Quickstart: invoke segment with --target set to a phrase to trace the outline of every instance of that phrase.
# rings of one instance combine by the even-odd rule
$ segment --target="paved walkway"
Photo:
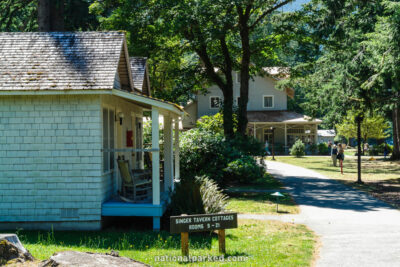
[[[268,171],[283,182],[287,186],[288,192],[292,194],[296,201],[300,205],[301,213],[297,215],[269,216],[251,215],[239,216],[243,218],[278,219],[285,221],[305,224],[319,235],[322,243],[320,251],[320,257],[317,262],[317,266],[400,266],[400,212],[386,204],[357,190],[352,189],[336,181],[327,178],[313,171],[299,167],[282,163],[267,161]]]

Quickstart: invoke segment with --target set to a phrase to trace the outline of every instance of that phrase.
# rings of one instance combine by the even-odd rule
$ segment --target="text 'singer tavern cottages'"
[[[84,32],[80,33],[0,33],[0,228],[7,229],[18,227],[29,229],[100,229],[109,216],[153,216],[153,229],[160,229],[160,219],[168,202],[168,192],[174,188],[174,180],[179,178],[178,124],[183,112],[180,107],[151,97],[147,71],[146,59],[129,57],[124,33],[119,32]],[[151,114],[152,126],[152,142],[147,149],[143,149],[143,113]],[[159,116],[164,120],[164,154],[160,155],[159,144]],[[164,164],[159,164],[161,155]]]

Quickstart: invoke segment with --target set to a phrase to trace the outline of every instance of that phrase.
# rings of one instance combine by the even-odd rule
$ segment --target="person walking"
[[[342,144],[339,143],[338,146],[338,152],[336,157],[339,161],[340,166],[341,170],[341,174],[343,175],[343,166],[344,154],[344,150]]]
[[[269,155],[270,155],[269,149],[269,145],[268,140],[266,140],[265,145],[265,150],[268,156]]]
[[[337,164],[337,158],[338,150],[336,145],[333,145],[332,148],[331,152],[331,156],[333,164],[333,166],[335,166],[336,168]]]
[[[385,160],[389,152],[387,143],[385,141],[384,150],[384,158]]]

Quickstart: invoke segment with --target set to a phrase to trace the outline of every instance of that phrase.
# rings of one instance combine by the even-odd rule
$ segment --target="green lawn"
[[[333,167],[330,156],[314,156],[297,158],[290,156],[279,156],[281,157],[276,157],[277,161],[295,165],[314,170],[329,177],[342,180],[357,181],[357,158],[353,156],[346,156],[343,165],[344,175],[341,175],[340,171],[340,167]],[[400,179],[400,166],[399,162],[394,162],[381,160],[373,160],[371,161],[369,156],[364,156],[362,159],[362,180],[367,181],[387,180],[394,179]]]
[[[282,193],[285,195],[279,199],[279,213],[276,212],[276,197],[272,196],[271,197],[271,193],[233,193],[228,194],[230,198],[228,202],[227,209],[236,212],[240,213],[255,214],[271,214],[294,213],[298,213],[299,209],[291,196],[286,193]]]
[[[276,212],[276,197],[271,196],[272,192],[281,190],[283,185],[269,174],[267,172],[264,176],[251,183],[243,185],[232,185],[227,188],[226,192],[229,197],[227,208],[229,210],[240,213],[257,214],[271,214],[294,213],[298,213],[299,211],[298,207],[291,196],[284,192],[285,197],[279,198],[279,213]],[[260,193],[256,192],[236,192],[233,190],[274,190],[271,192]]]
[[[126,232],[112,231],[90,232],[54,232],[20,231],[18,234],[22,242],[35,258],[42,260],[48,258],[57,251],[70,250],[105,253],[112,249],[119,251],[121,256],[130,257],[154,266],[178,266],[181,264],[174,262],[167,263],[155,261],[155,256],[181,256],[180,247],[180,234],[170,234],[164,231],[159,232],[147,231],[130,231]],[[310,266],[316,242],[316,238],[312,231],[301,225],[271,221],[240,220],[238,229],[226,229],[226,246],[227,254],[223,257],[236,256],[248,257],[245,262],[234,263],[228,262],[223,263],[219,262],[191,263],[190,266]],[[221,256],[218,252],[218,240],[216,234],[190,234],[190,256]]]
[[[230,190],[234,190],[238,189],[242,190],[251,189],[262,189],[266,190],[277,189],[282,188],[282,183],[278,180],[274,178],[269,174],[265,172],[265,175],[254,181],[252,181],[246,184],[232,184],[230,185],[225,189]]]

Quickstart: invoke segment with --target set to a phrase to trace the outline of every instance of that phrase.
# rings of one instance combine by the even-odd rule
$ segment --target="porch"
[[[288,111],[252,111],[248,113],[248,126],[247,131],[248,135],[252,136],[261,142],[265,143],[267,140],[270,145],[274,144],[274,149],[276,154],[288,154],[291,147],[297,140],[301,140],[306,146],[317,144],[318,140],[317,130],[318,132],[318,125],[323,121],[316,119],[312,120],[304,115]]]
[[[106,186],[108,191],[102,203],[101,216],[140,216],[153,217],[153,230],[160,230],[160,218],[165,211],[170,199],[170,193],[174,191],[174,184],[179,178],[179,123],[181,112],[174,105],[146,97],[150,106],[141,102],[139,110],[136,102],[124,108],[122,105],[116,105],[115,118],[107,132],[114,132],[113,136],[106,138],[111,145],[105,144],[103,150],[105,165],[109,164],[111,169],[108,175]],[[125,193],[127,175],[132,181],[132,185],[136,187],[136,181],[140,180],[141,184],[145,185],[145,189],[139,189],[145,192],[137,196],[135,190],[133,195]],[[144,138],[143,114],[151,114],[151,142],[146,145]],[[123,101],[130,100],[125,97],[132,97],[133,94],[124,94]],[[126,169],[121,171],[121,164],[126,164]],[[160,129],[160,118],[163,122],[162,129]],[[160,130],[164,132],[161,140]],[[107,129],[102,131],[104,135]],[[103,123],[108,119],[103,119]]]

